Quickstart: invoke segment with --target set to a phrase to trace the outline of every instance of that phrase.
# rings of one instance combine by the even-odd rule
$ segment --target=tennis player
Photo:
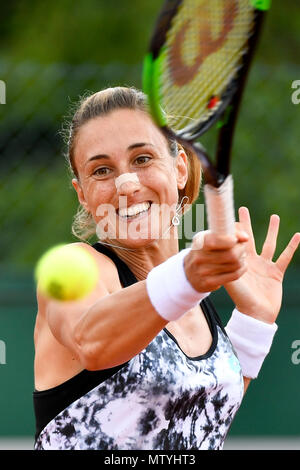
[[[186,200],[191,205],[198,197],[201,172],[198,159],[172,141],[167,141],[149,117],[144,94],[132,88],[115,87],[101,91],[82,100],[70,125],[68,141],[68,160],[74,175],[72,182],[81,205],[74,221],[73,231],[81,240],[80,245],[93,255],[99,266],[99,282],[96,289],[84,299],[75,302],[60,302],[46,298],[38,292],[38,312],[35,330],[35,382],[34,401],[36,420],[36,449],[163,450],[222,449],[224,440],[250,381],[256,377],[271,346],[277,327],[275,322],[281,306],[283,276],[300,241],[300,234],[295,234],[277,261],[273,262],[280,217],[273,215],[270,219],[267,235],[261,254],[256,253],[249,212],[245,207],[240,208],[234,236],[221,236],[208,232],[197,234],[191,247],[179,252],[177,219],[184,212]],[[211,302],[210,293],[224,286],[236,306],[225,328]],[[92,246],[85,241],[95,232],[100,240]]]

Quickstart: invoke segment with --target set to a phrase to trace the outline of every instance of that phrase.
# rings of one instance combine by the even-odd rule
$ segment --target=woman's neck
[[[128,248],[120,245],[120,247],[113,242],[105,241],[105,244],[111,247],[121,260],[125,262],[138,280],[145,280],[151,269],[160,264],[179,251],[179,245],[177,235],[177,229],[176,229],[169,232],[176,232],[174,233],[170,233],[169,239],[160,239],[153,242],[146,246],[135,248]]]

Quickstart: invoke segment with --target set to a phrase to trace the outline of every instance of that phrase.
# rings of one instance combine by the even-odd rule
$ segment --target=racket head
[[[192,142],[203,134],[225,115],[226,110],[232,107],[232,102],[237,108],[239,99],[233,100],[237,95],[241,95],[242,82],[250,65],[249,59],[256,42],[251,40],[257,33],[263,14],[270,6],[270,0],[166,0],[159,16],[144,63],[143,76],[143,88],[148,97],[150,111],[155,121],[165,133],[170,134],[184,144]],[[213,166],[203,149],[197,148],[197,154],[206,168],[213,172]],[[229,124],[234,127],[234,119]],[[230,130],[227,122],[227,135]]]

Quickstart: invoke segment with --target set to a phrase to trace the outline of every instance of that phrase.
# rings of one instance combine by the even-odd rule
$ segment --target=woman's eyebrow
[[[126,149],[129,151],[134,149],[137,148],[148,146],[154,147],[154,145],[150,143],[139,142],[137,143],[132,144]],[[101,159],[110,159],[110,156],[106,154],[99,154],[94,156],[93,156],[88,159],[85,165],[86,165],[92,161],[98,160]]]
[[[96,155],[91,157],[86,161],[85,166],[92,161],[93,161],[101,159],[110,159],[109,155],[103,154],[98,154],[100,155]]]
[[[148,146],[154,147],[154,145],[150,143],[141,142],[139,143],[135,143],[130,145],[127,150],[131,150],[136,148]]]

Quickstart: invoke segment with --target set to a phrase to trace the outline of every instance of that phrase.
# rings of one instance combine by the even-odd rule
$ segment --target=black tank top
[[[221,448],[223,442],[233,417],[239,406],[243,395],[243,380],[238,361],[221,322],[208,296],[200,304],[210,328],[213,340],[209,350],[205,355],[190,359],[180,348],[176,340],[167,329],[162,330],[146,349],[130,361],[110,369],[95,371],[84,370],[64,383],[44,391],[34,391],[33,396],[36,424],[35,449],[156,449],[207,448]],[[212,426],[211,432],[205,431],[206,439],[202,439],[200,431],[188,439],[179,439],[178,435],[182,435],[182,430],[168,424],[169,432],[167,438],[166,429],[169,404],[165,402],[174,393],[167,390],[159,391],[159,383],[152,384],[150,397],[163,395],[164,403],[157,404],[158,410],[161,406],[165,417],[160,417],[160,428],[156,422],[157,434],[153,430],[153,407],[148,408],[149,396],[147,399],[141,391],[144,387],[139,384],[141,375],[153,373],[153,366],[160,372],[173,364],[175,368],[167,383],[175,381],[176,365],[181,364],[180,377],[189,377],[192,368],[191,384],[198,377],[197,384],[177,390],[173,398],[178,401],[182,395],[182,406],[186,408],[190,394],[199,393],[199,416],[203,414],[203,404],[212,402],[211,407],[218,409],[214,417],[221,415],[220,411],[223,406],[222,431],[218,430],[217,439]],[[108,247],[96,243],[93,247],[110,258],[116,264],[121,285],[125,288],[135,283],[137,279],[125,263]],[[133,423],[128,424],[123,416],[128,405],[126,416],[132,416],[126,391],[132,398],[135,408],[141,399],[140,392],[146,401]],[[120,432],[124,425],[127,430],[122,438],[114,436],[114,431],[103,430],[110,420],[114,423],[110,429],[115,429],[118,421]],[[94,429],[91,423],[103,412],[103,419]],[[95,416],[87,417],[93,403]],[[201,375],[210,376],[211,380],[201,380]],[[223,383],[226,366],[228,374],[225,374],[226,387]],[[227,396],[231,386],[232,397]],[[228,376],[232,382],[228,388]],[[161,383],[162,389],[166,388],[166,384]],[[153,376],[153,382],[159,379]],[[219,355],[224,354],[224,361]],[[195,443],[202,440],[204,444]],[[212,393],[212,382],[215,388]],[[169,442],[175,439],[176,444]],[[87,429],[85,421],[89,421]]]

